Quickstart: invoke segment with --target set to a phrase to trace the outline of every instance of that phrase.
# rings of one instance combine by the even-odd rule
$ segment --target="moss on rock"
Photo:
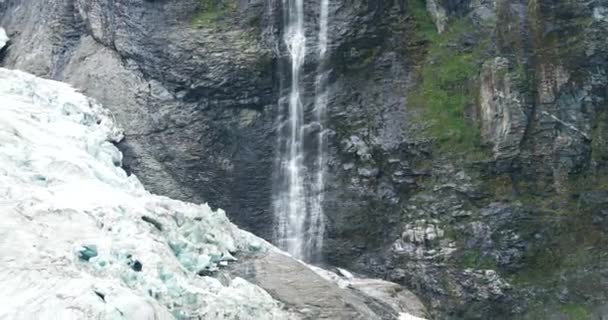
[[[410,14],[416,23],[416,34],[426,45],[426,59],[419,67],[419,81],[412,93],[409,101],[411,105],[422,108],[421,120],[430,123],[425,130],[424,134],[435,140],[438,149],[452,155],[465,155],[472,158],[482,158],[487,155],[480,141],[480,132],[478,126],[472,118],[477,101],[478,79],[484,54],[489,43],[489,36],[478,32],[467,18],[452,21],[444,33],[438,34],[431,18],[426,12],[424,0],[410,0],[408,4]]]
[[[199,0],[200,2],[199,12],[195,16],[193,22],[195,26],[200,28],[211,27],[215,26],[220,22],[221,18],[227,15],[236,11],[238,5],[236,0]]]

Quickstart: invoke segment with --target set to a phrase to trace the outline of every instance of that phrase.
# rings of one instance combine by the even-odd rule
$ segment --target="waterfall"
[[[318,40],[318,52],[319,64],[315,81],[315,94],[313,115],[307,124],[305,120],[306,111],[303,101],[303,70],[307,49],[307,40],[305,27],[304,0],[283,0],[284,26],[283,40],[290,58],[290,68],[283,71],[290,70],[289,85],[289,94],[278,102],[284,113],[279,119],[279,142],[278,169],[279,181],[274,200],[275,230],[274,240],[277,245],[296,257],[308,261],[318,256],[322,247],[325,225],[325,219],[322,206],[325,180],[325,130],[323,126],[327,107],[327,94],[326,89],[327,79],[325,63],[328,45],[328,12],[329,0],[321,0]],[[315,150],[305,150],[306,139],[315,139],[316,146]],[[320,127],[315,135],[307,134],[311,127]],[[312,155],[306,153],[315,153],[313,163],[307,163]]]
[[[290,57],[291,69],[290,90],[287,102],[287,115],[286,120],[282,120],[279,129],[281,141],[279,156],[280,174],[282,181],[278,197],[275,201],[275,225],[276,229],[275,240],[280,247],[299,258],[304,256],[304,228],[306,217],[306,206],[303,164],[304,159],[303,146],[303,134],[304,112],[300,92],[300,78],[306,52],[306,39],[304,27],[304,15],[303,0],[283,0],[285,30],[283,38]],[[285,104],[280,102],[280,106]]]
[[[325,226],[325,218],[323,210],[324,191],[325,181],[325,137],[326,131],[324,126],[327,108],[327,100],[328,96],[327,87],[328,75],[326,63],[326,59],[328,44],[328,14],[329,0],[321,0],[321,5],[319,23],[318,46],[318,54],[319,64],[317,70],[317,75],[315,81],[315,120],[320,126],[317,136],[317,145],[316,172],[315,179],[313,185],[313,194],[311,199],[310,218],[310,235],[308,248],[310,248],[310,256],[319,253],[322,249]]]

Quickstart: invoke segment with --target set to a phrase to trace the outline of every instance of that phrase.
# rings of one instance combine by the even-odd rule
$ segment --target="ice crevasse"
[[[190,204],[151,194],[145,190],[135,176],[129,176],[120,168],[122,155],[113,144],[123,138],[109,111],[64,83],[42,79],[22,72],[0,68],[0,302],[0,319],[244,319],[288,319],[280,304],[262,289],[240,278],[221,281],[204,275],[230,263],[237,252],[270,250],[270,244],[232,225],[221,210],[213,211],[206,205]]]

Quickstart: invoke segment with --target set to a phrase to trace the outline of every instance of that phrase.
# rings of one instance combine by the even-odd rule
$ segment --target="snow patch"
[[[424,318],[422,318],[414,316],[408,313],[400,313],[399,316],[399,320],[427,320]]]
[[[593,16],[594,20],[602,22],[608,22],[608,8],[604,7],[595,7],[593,11]]]
[[[307,265],[308,267],[318,275],[324,279],[328,281],[336,284],[339,288],[344,289],[348,288],[351,284],[350,279],[345,278],[341,276],[334,272],[314,266],[315,265]]]
[[[128,176],[120,167],[123,156],[113,144],[123,137],[111,114],[94,101],[82,95],[66,84],[37,78],[25,73],[0,68],[0,230],[0,319],[272,319],[287,319],[280,305],[264,290],[239,278],[222,281],[205,276],[234,260],[233,253],[266,250],[271,247],[262,240],[235,227],[221,210],[213,211],[206,205],[195,205],[149,194],[135,176]]]
[[[6,33],[5,29],[1,27],[0,28],[0,49],[2,49],[8,42],[10,40]]]

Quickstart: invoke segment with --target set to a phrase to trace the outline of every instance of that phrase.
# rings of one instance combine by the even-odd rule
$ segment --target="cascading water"
[[[319,65],[315,82],[315,94],[313,115],[310,123],[306,123],[305,118],[306,112],[303,102],[302,92],[303,88],[302,79],[303,68],[306,56],[307,44],[304,15],[304,0],[283,0],[285,30],[283,40],[289,54],[290,61],[289,94],[278,103],[288,111],[280,118],[278,163],[279,171],[279,181],[274,202],[275,224],[275,243],[295,257],[309,261],[318,255],[322,247],[325,225],[325,221],[322,204],[325,179],[325,146],[324,137],[325,131],[323,127],[327,106],[327,77],[325,63],[328,46],[328,12],[329,0],[321,0],[318,40]],[[313,163],[306,163],[312,156],[305,151],[306,139],[316,139],[316,148],[307,152],[316,153]],[[307,134],[310,127],[319,127],[315,136]]]
[[[324,126],[328,100],[327,102],[328,94],[327,89],[328,75],[326,63],[326,58],[328,46],[328,14],[329,0],[321,0],[321,4],[319,24],[318,45],[319,64],[315,81],[315,122],[320,126],[317,136],[317,146],[316,173],[312,189],[314,193],[311,198],[310,217],[310,234],[308,246],[310,257],[321,251],[323,243],[323,239],[325,228],[325,218],[323,210],[324,191],[325,181],[325,137],[326,131]]]
[[[280,174],[281,184],[278,197],[275,201],[275,225],[276,229],[275,240],[279,246],[296,257],[303,257],[304,253],[303,249],[304,227],[306,215],[305,204],[303,168],[303,129],[304,115],[302,102],[300,94],[300,77],[306,53],[306,37],[304,33],[304,15],[303,0],[283,0],[284,16],[286,27],[283,38],[290,57],[291,68],[290,91],[287,101],[288,115],[281,119],[279,155]]]

